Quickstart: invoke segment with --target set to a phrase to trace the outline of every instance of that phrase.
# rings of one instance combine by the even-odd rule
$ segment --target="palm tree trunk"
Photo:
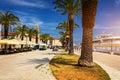
[[[24,36],[21,36],[21,40],[24,40]]]
[[[38,44],[38,34],[36,34],[36,44]]]
[[[24,36],[21,36],[21,40],[24,40]],[[21,48],[23,48],[23,45],[21,45]]]
[[[78,62],[79,65],[82,66],[94,66],[93,63],[92,49],[92,35],[93,33],[92,28],[83,28],[83,34],[82,41],[82,45],[81,56]]]
[[[4,30],[4,38],[7,39],[8,35],[8,27],[9,26],[5,25]]]
[[[73,33],[74,21],[74,17],[73,13],[69,13],[68,17],[69,19],[69,40],[70,38],[69,47],[69,54],[74,54],[73,43]]]
[[[31,36],[29,36],[29,41],[31,41]]]
[[[79,58],[78,63],[79,65],[85,67],[83,66],[92,67],[94,66],[93,62],[92,47],[92,43],[93,29],[95,20],[96,12],[96,11],[98,0],[82,0],[82,25],[83,29],[82,44],[81,57]]]
[[[4,28],[4,38],[7,39],[8,37],[8,27],[5,23]],[[7,45],[5,44],[4,48],[5,50],[5,55],[7,50]]]

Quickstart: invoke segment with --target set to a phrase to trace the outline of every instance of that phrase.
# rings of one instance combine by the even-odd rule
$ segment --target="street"
[[[62,53],[64,52],[59,51],[53,52],[53,51],[49,49],[44,51],[35,50],[30,52],[26,52],[14,54],[6,55],[0,55],[0,80],[55,80],[54,76],[53,76],[51,71],[49,67],[49,62],[52,57],[56,54]],[[98,64],[110,75],[111,79],[112,80],[120,80],[120,63],[119,65],[120,60],[120,56],[116,55],[112,55],[104,53],[96,52],[94,52],[93,55],[94,59],[94,63],[95,62]],[[80,54],[80,51],[75,52],[78,54]]]
[[[0,80],[55,80],[55,79],[52,74],[50,70],[49,69],[49,64],[48,64],[50,59],[54,56],[54,52],[52,52],[52,50],[41,51],[37,50],[36,51],[28,52],[19,53],[10,55],[0,55]]]

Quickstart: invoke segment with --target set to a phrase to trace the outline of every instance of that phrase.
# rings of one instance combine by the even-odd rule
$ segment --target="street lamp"
[[[112,46],[113,42],[112,38],[111,40],[111,56],[113,53]]]

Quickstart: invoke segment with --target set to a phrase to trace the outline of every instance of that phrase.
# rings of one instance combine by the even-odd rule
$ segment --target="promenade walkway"
[[[10,55],[0,55],[0,80],[56,80],[54,76],[53,76],[51,71],[49,67],[49,62],[50,60],[54,55],[56,53],[56,54],[60,52],[54,52],[53,52],[50,50],[43,51],[35,50],[37,51],[27,52],[21,53]]]
[[[29,52],[25,52],[16,54],[8,55],[0,55],[0,80],[56,80],[54,76],[53,76],[51,71],[49,67],[49,62],[52,57],[56,54],[63,53],[61,52],[52,52],[52,50],[48,50],[44,51],[34,50],[36,51]],[[112,80],[120,80],[120,63],[119,65],[120,60],[120,56],[107,54],[105,53],[94,52],[93,54],[94,58],[94,61],[97,63],[110,75],[111,79]],[[77,54],[80,54],[80,51],[76,51]]]
[[[111,79],[112,80],[120,80],[120,55],[112,55],[105,53],[97,52],[93,52],[93,56],[94,62],[95,62],[101,66],[109,75]],[[80,50],[75,52],[76,54],[80,55],[81,51],[80,53]]]

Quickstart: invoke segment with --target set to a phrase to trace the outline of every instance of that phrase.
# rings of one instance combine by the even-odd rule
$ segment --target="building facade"
[[[48,45],[53,46],[62,46],[61,42],[60,42],[59,38],[53,38],[52,40],[48,40],[47,43]]]
[[[120,36],[114,36],[107,34],[101,34],[97,36],[98,37],[94,39],[93,42],[93,51],[96,51],[109,53],[114,54],[112,53],[116,54],[120,54]]]

